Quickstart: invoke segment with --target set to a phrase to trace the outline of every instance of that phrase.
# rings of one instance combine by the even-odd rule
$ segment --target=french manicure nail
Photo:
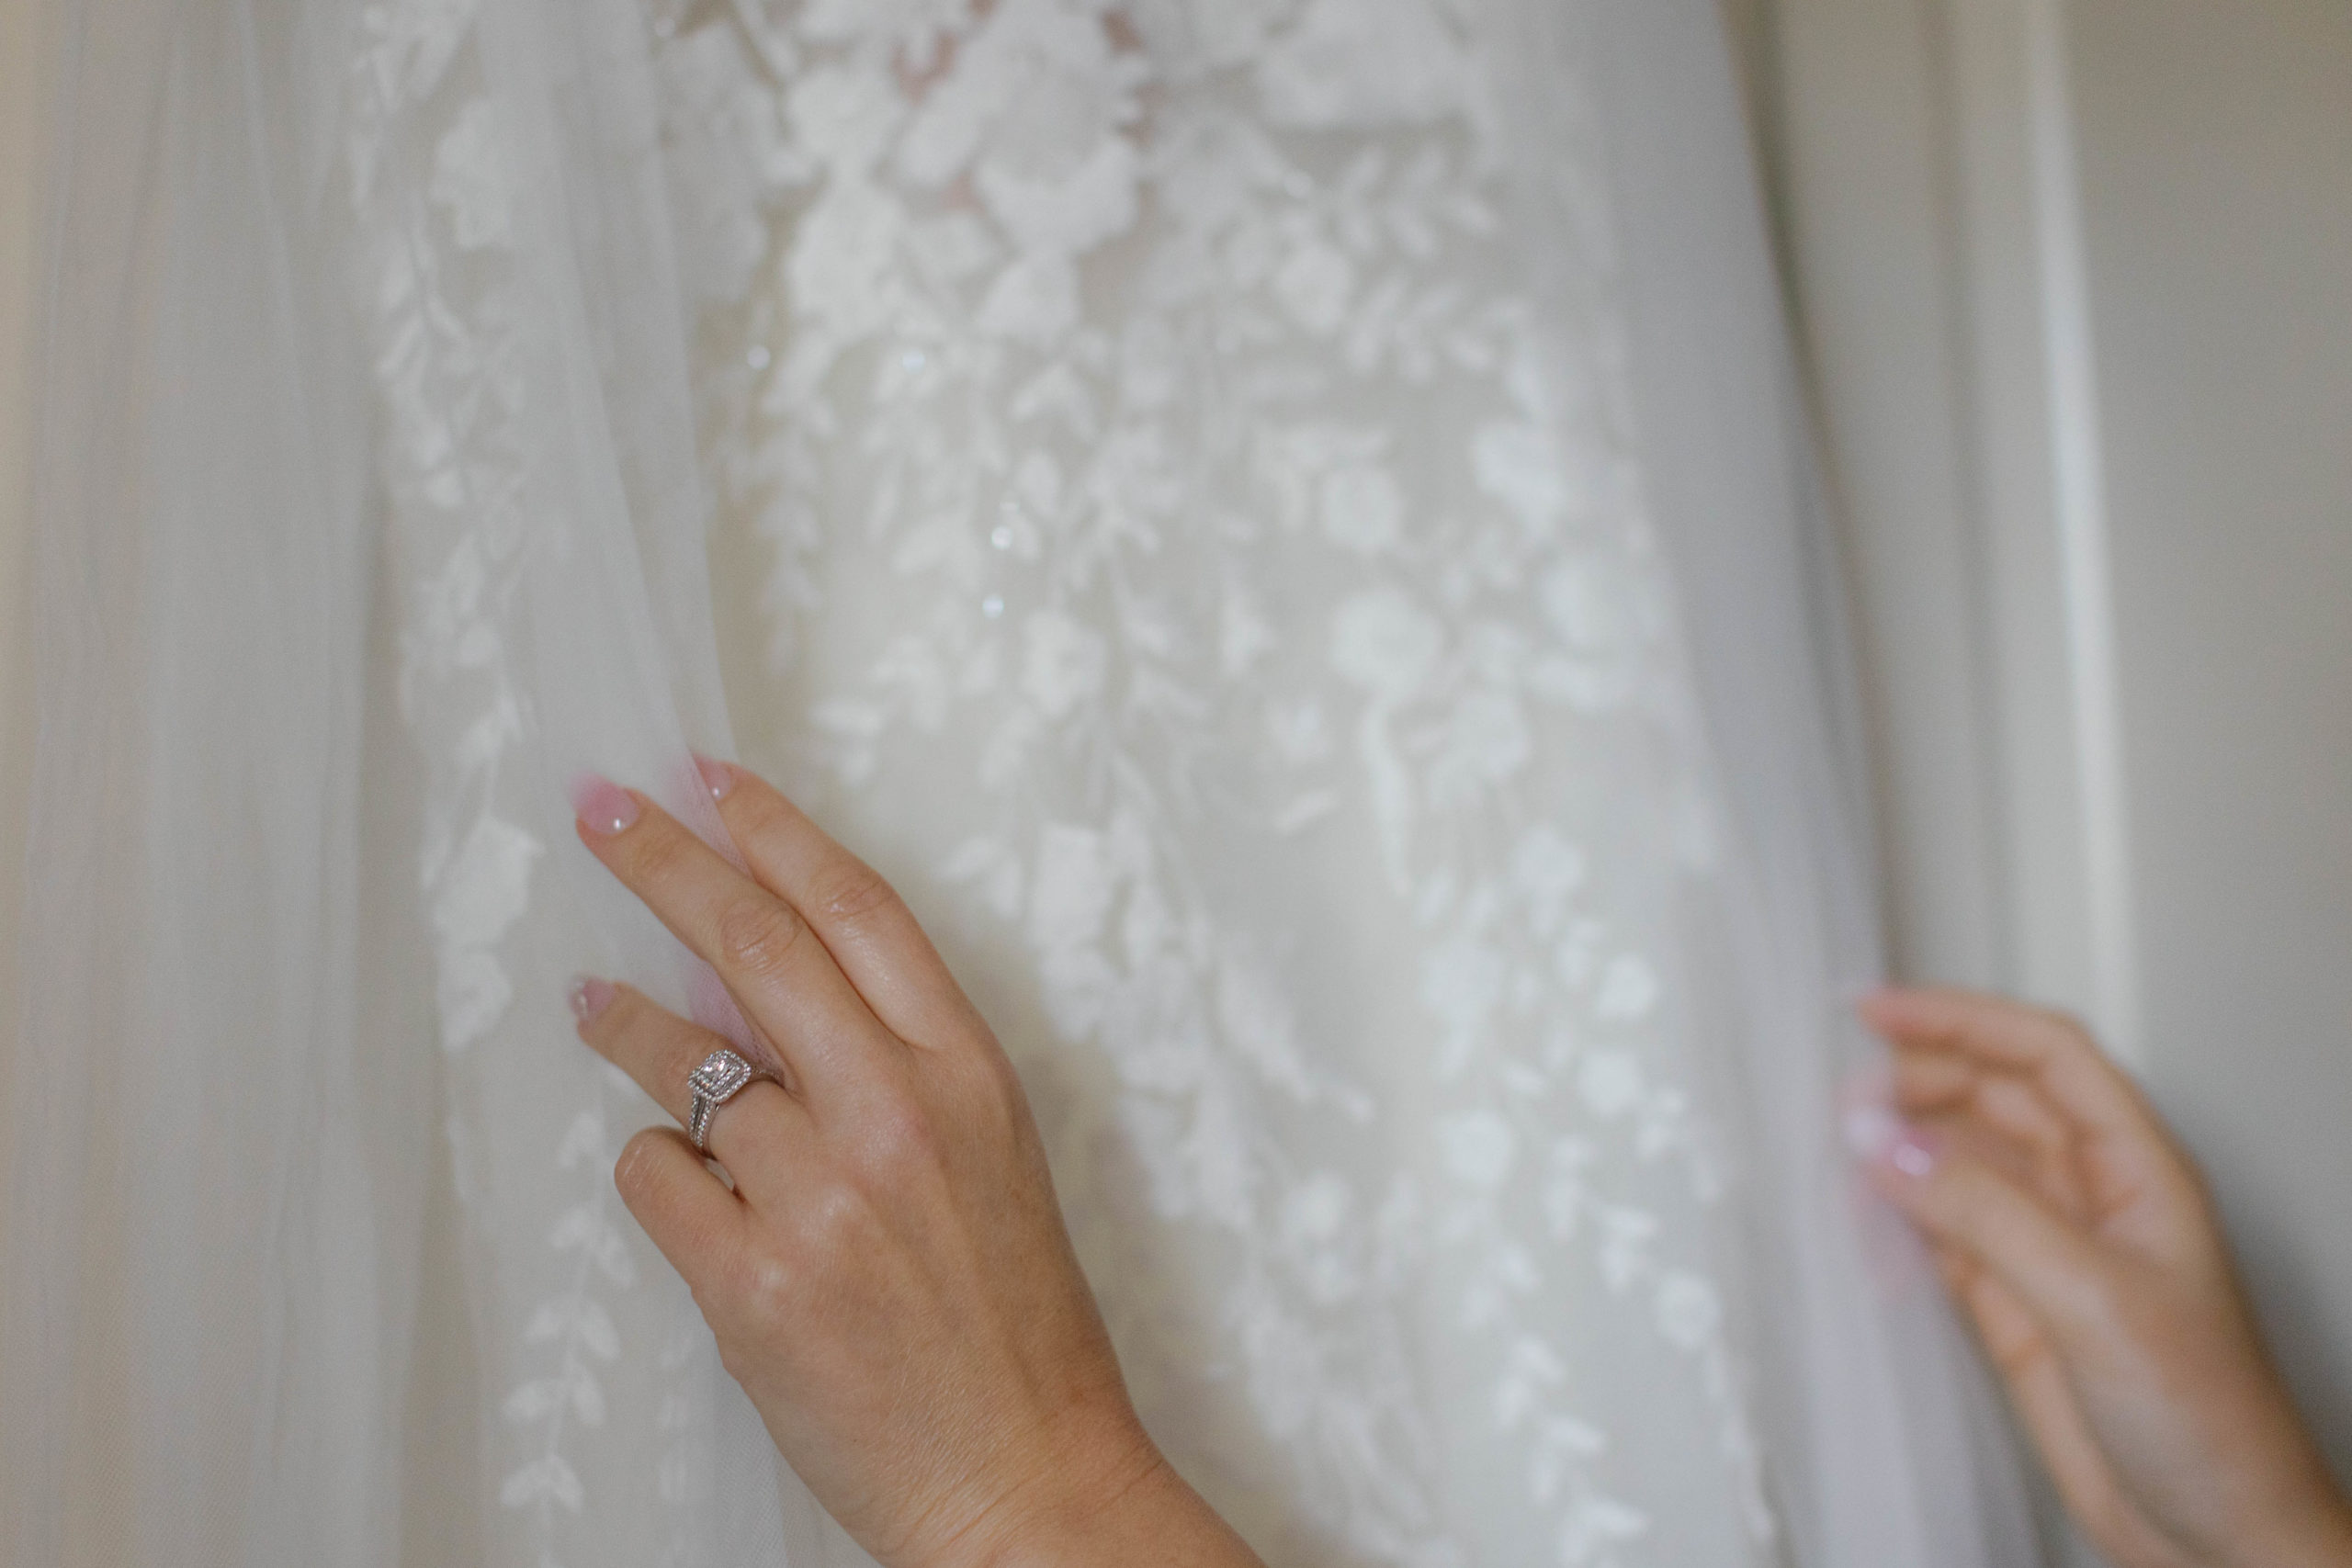
[[[577,817],[593,830],[603,835],[617,834],[634,824],[639,814],[639,807],[634,797],[609,780],[592,773],[583,773],[573,779],[569,795]]]
[[[705,757],[696,752],[695,759],[698,770],[714,800],[723,800],[736,784],[736,771],[731,764]]]
[[[575,977],[569,994],[570,1006],[582,1025],[590,1024],[610,1005],[617,990],[609,981],[585,975]]]

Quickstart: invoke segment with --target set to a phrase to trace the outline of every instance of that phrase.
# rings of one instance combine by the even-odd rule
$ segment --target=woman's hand
[[[1030,1111],[1007,1058],[904,905],[876,874],[826,837],[777,792],[741,769],[705,764],[724,822],[752,869],[748,877],[649,800],[593,778],[574,790],[582,842],[716,972],[773,1051],[781,1083],[756,1080],[717,1110],[707,1139],[733,1190],[675,1128],[648,1129],[628,1143],[615,1173],[626,1204],[693,1290],[729,1371],[745,1387],[785,1457],[849,1533],[888,1568],[1104,1562],[1252,1566],[1258,1562],[1164,1461],[1136,1418],[1099,1314],[1068,1241]],[[691,1103],[687,1074],[724,1040],[625,987],[586,979],[574,995],[582,1035],[683,1122]]]
[[[2119,1568],[2344,1568],[2352,1562],[2352,1518],[2262,1348],[2200,1179],[2146,1100],[2077,1023],[2012,1002],[1953,991],[1884,991],[1862,1003],[1862,1017],[1894,1046],[1894,1106],[1906,1121],[1880,1127],[1872,1169],[1877,1186],[1921,1227],[2006,1382],[2010,1397],[2076,1521]]]

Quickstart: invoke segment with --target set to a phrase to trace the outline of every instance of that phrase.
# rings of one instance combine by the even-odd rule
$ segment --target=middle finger
[[[711,965],[752,1021],[781,1053],[801,1092],[815,1105],[894,1041],[792,906],[763,889],[656,804],[599,779],[588,779],[576,791],[582,842],[692,951]]]

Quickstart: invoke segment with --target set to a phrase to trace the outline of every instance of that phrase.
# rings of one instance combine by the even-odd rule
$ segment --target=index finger
[[[793,908],[749,877],[652,801],[598,778],[583,777],[574,787],[577,830],[583,844],[691,950],[713,967],[748,1017],[779,1050],[813,1106],[865,1055],[894,1042]]]

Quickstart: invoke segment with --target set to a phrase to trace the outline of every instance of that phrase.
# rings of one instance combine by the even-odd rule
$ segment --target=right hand
[[[582,842],[716,972],[774,1054],[782,1081],[754,1082],[717,1111],[708,1142],[731,1180],[723,1181],[676,1128],[649,1129],[630,1141],[615,1175],[627,1205],[692,1289],[728,1369],[744,1387],[783,1453],[833,1517],[886,1568],[1085,1568],[1113,1562],[1160,1568],[1260,1568],[1258,1560],[1170,1468],[1136,1420],[1102,1323],[1063,1226],[1034,1119],[1004,1052],[898,896],[779,794],[745,771],[706,763],[719,815],[748,863],[747,875],[647,798],[584,779],[576,798]],[[575,993],[581,1035],[683,1121],[692,1101],[687,1075],[725,1040],[627,987],[590,978]]]
[[[2352,1517],[2262,1346],[2201,1179],[2145,1099],[2075,1021],[2003,999],[1949,990],[1885,990],[1862,1002],[1862,1018],[1894,1045],[1894,1108],[1905,1120],[1888,1125],[1871,1164],[1874,1184],[1920,1228],[1982,1338],[2069,1510],[2096,1546],[2121,1568],[2346,1568],[2352,1563]]]

